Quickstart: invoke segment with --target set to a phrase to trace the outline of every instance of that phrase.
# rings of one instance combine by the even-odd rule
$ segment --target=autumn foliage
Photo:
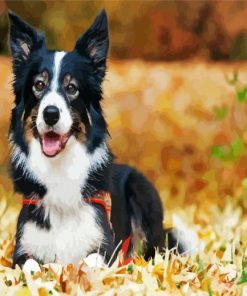
[[[20,269],[10,269],[17,215],[20,208],[19,197],[12,194],[12,187],[7,168],[8,155],[7,134],[13,97],[11,89],[11,60],[6,57],[0,57],[0,131],[0,182],[1,186],[0,219],[0,292],[16,295],[45,295],[63,293],[67,295],[83,295],[90,292],[94,295],[115,295],[131,295],[135,293],[152,295],[163,293],[170,295],[191,295],[200,291],[206,295],[238,295],[246,293],[247,273],[246,269],[247,193],[247,136],[246,131],[247,115],[247,64],[216,64],[201,62],[154,63],[139,61],[109,61],[107,77],[104,86],[104,96],[103,105],[108,122],[111,136],[110,144],[117,160],[135,166],[146,174],[158,189],[166,211],[165,226],[172,226],[174,219],[179,219],[200,238],[200,249],[193,255],[180,256],[167,251],[158,253],[153,261],[146,262],[140,254],[136,256],[135,262],[120,268],[117,261],[111,268],[99,269],[91,269],[82,263],[78,269],[71,265],[64,267],[57,264],[41,266],[34,262],[30,263],[22,273]]]
[[[25,19],[34,26],[45,31],[51,48],[60,48],[71,50],[76,38],[87,28],[101,8],[105,8],[109,17],[111,48],[111,57],[115,59],[127,59],[140,58],[150,60],[162,60],[171,61],[198,57],[202,57],[211,60],[239,60],[247,58],[247,32],[246,28],[247,6],[246,1],[237,1],[233,0],[223,1],[182,1],[178,0],[154,1],[127,1],[123,0],[113,1],[106,0],[90,1],[51,1],[47,0],[39,1],[21,1],[5,0],[0,3],[0,53],[7,53],[7,35],[8,29],[7,8],[11,9]]]

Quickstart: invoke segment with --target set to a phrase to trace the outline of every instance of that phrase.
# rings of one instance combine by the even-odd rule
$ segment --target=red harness
[[[107,215],[107,217],[109,224],[112,230],[111,215],[111,205],[112,207],[111,200],[111,196],[109,192],[101,191],[100,192],[91,197],[84,199],[85,202],[91,204],[97,204],[103,206],[104,209]],[[123,257],[123,261],[121,265],[126,265],[130,263],[133,259],[131,257],[127,259],[127,255],[130,245],[131,239],[131,235],[125,239],[122,245],[121,249]],[[22,200],[22,205],[39,205],[41,200],[37,199],[33,199],[31,195],[31,198],[25,199]]]

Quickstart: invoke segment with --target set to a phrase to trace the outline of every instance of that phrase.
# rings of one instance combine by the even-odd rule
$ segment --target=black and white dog
[[[131,238],[128,254],[135,252],[141,240],[144,242],[146,258],[153,256],[155,247],[164,248],[165,232],[162,227],[163,213],[162,205],[157,191],[145,177],[134,169],[124,165],[115,164],[108,145],[108,136],[107,125],[101,108],[102,90],[101,86],[105,75],[107,54],[109,45],[107,15],[103,10],[88,30],[76,41],[75,48],[70,52],[47,50],[44,35],[33,28],[12,12],[9,12],[10,26],[10,44],[13,61],[15,105],[13,109],[9,137],[11,148],[11,169],[15,190],[23,195],[24,201],[18,220],[13,265],[18,264],[22,266],[25,261],[31,257],[42,263],[57,262],[64,264],[72,263],[77,264],[83,259],[91,266],[104,264],[108,262],[119,243]],[[111,195],[110,220],[104,202],[101,204],[87,201],[98,195]]]

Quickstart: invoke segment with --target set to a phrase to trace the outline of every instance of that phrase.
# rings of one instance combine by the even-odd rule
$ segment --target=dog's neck
[[[54,158],[49,158],[44,155],[42,151],[38,140],[33,138],[30,143],[28,157],[21,153],[16,145],[13,147],[12,160],[12,168],[16,186],[24,196],[36,194],[40,198],[44,198],[44,200],[49,207],[52,206],[67,208],[80,202],[82,198],[91,196],[100,190],[107,190],[108,184],[108,174],[112,160],[112,156],[105,141],[91,153],[87,152],[86,146],[80,143],[72,136],[66,145],[66,149]],[[22,183],[24,182],[26,184],[24,189]],[[29,185],[27,187],[27,180]]]

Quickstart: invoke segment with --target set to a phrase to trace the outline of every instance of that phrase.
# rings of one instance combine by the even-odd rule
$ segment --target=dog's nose
[[[44,109],[43,114],[44,120],[46,124],[51,126],[55,125],[58,121],[60,116],[59,111],[59,109],[55,106],[49,105],[51,106],[48,106]]]

